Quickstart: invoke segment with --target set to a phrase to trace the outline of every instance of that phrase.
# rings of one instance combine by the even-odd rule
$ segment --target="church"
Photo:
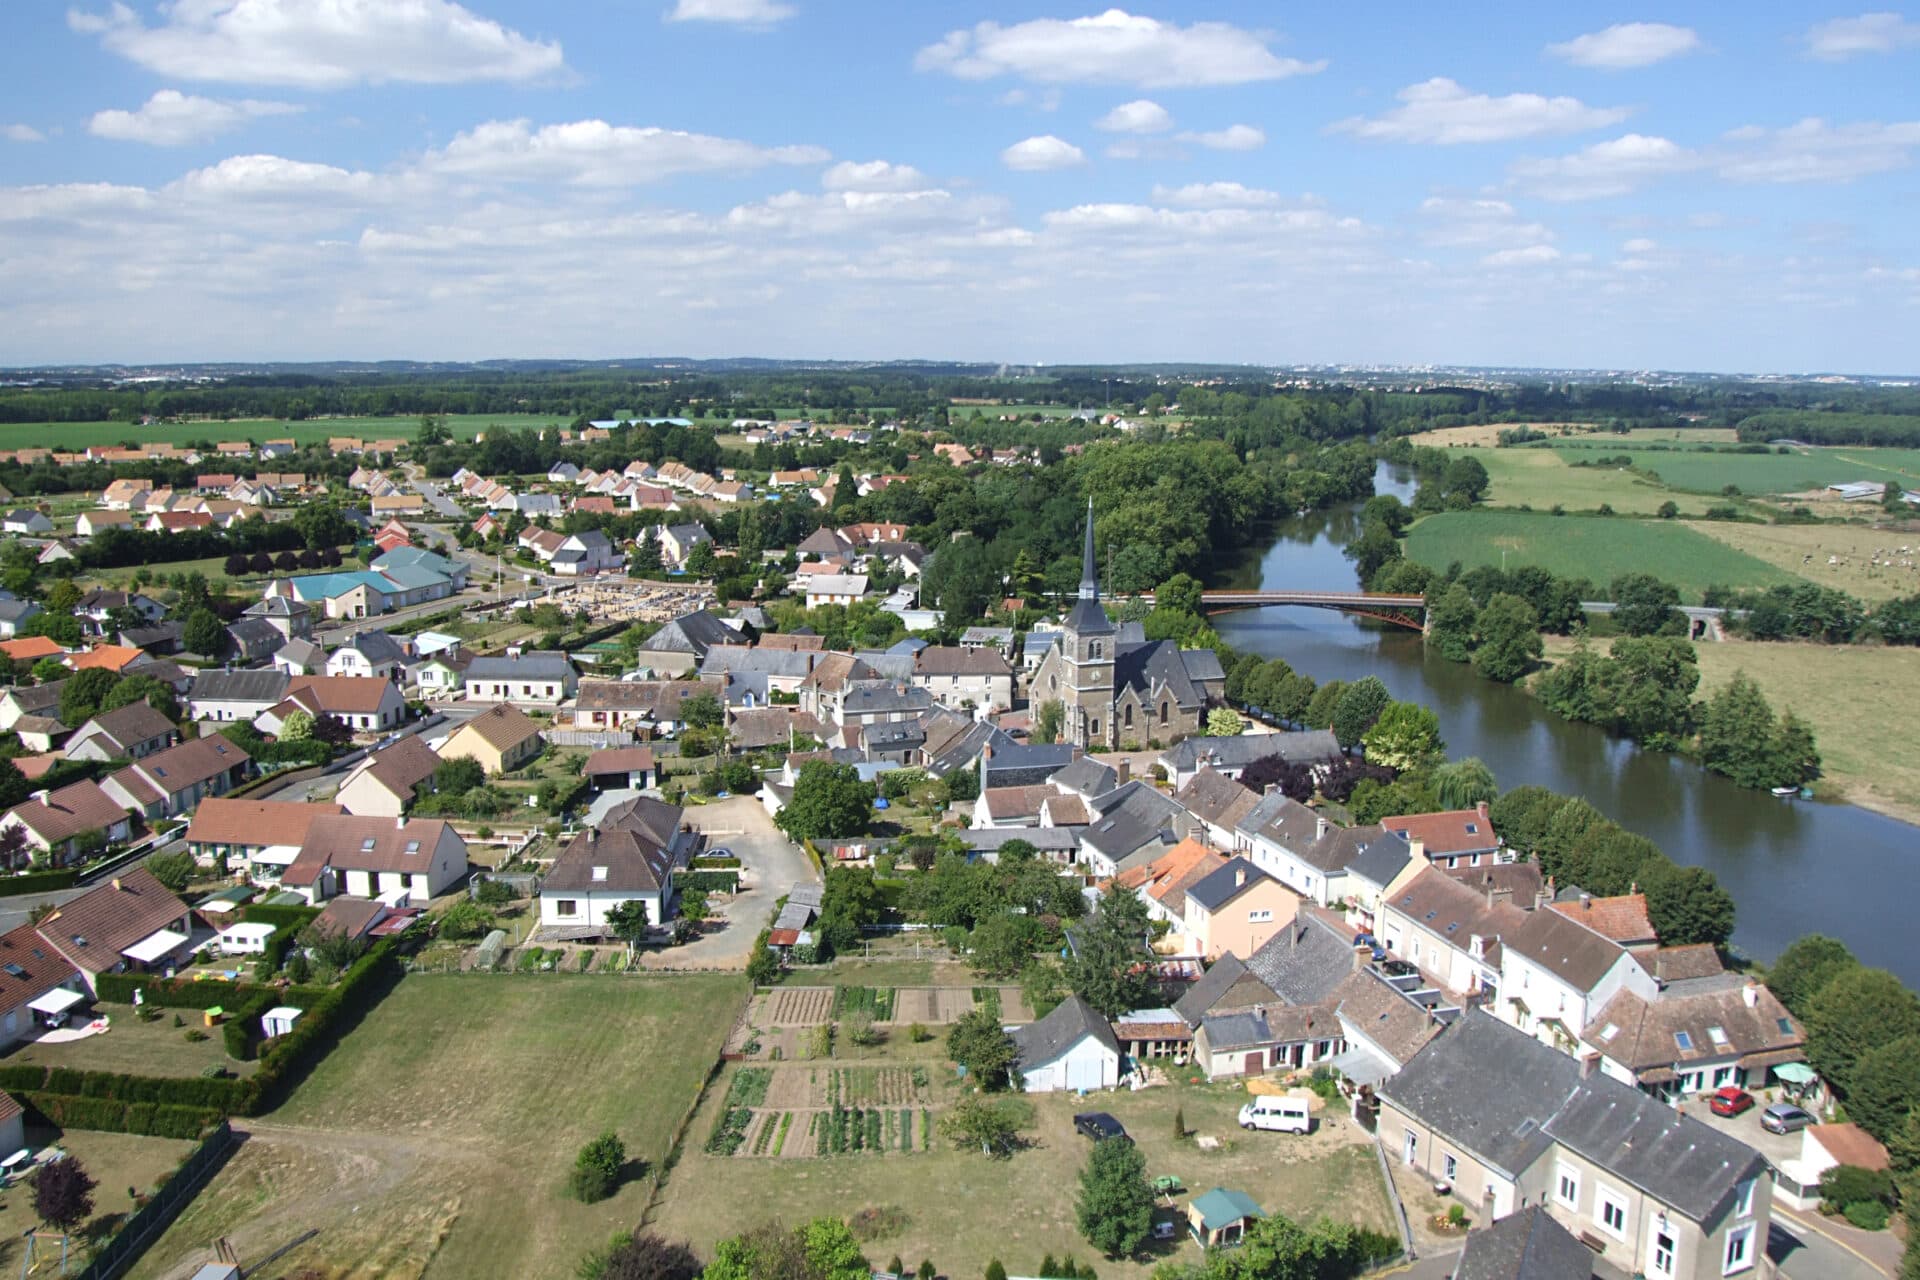
[[[1061,741],[1091,751],[1164,744],[1203,732],[1207,710],[1223,699],[1225,675],[1214,650],[1181,650],[1174,641],[1148,642],[1138,623],[1113,624],[1100,603],[1095,554],[1092,504],[1089,500],[1083,558],[1083,573],[1076,601],[1064,621],[1062,638],[1039,666],[1030,685],[1029,700],[1033,709],[1053,700],[1062,706]]]

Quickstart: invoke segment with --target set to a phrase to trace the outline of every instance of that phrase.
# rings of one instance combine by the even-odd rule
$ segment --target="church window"
[[[1055,691],[1058,687],[1057,673],[1049,674],[1049,691]]]
[[[1130,704],[1125,707],[1124,716],[1125,726],[1131,728],[1133,724],[1133,706]]]
[[[1100,641],[1092,641],[1090,647],[1090,657],[1093,659],[1099,659],[1102,655],[1102,646]]]
[[[1098,719],[1092,719],[1089,725],[1089,733],[1090,737],[1097,737],[1100,732],[1100,723]]]
[[[1169,714],[1169,703],[1163,700],[1159,709],[1159,719],[1161,724],[1168,724]]]

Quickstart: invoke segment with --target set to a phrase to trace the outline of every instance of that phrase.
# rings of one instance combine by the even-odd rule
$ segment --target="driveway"
[[[1899,1275],[1901,1244],[1889,1231],[1869,1233],[1821,1219],[1817,1214],[1792,1212],[1775,1204],[1767,1251],[1785,1280],[1881,1280]]]
[[[1766,1104],[1764,1097],[1757,1097],[1755,1106],[1740,1116],[1729,1118],[1713,1114],[1708,1105],[1690,1101],[1686,1107],[1686,1114],[1757,1151],[1777,1168],[1800,1157],[1803,1147],[1803,1136],[1799,1131],[1788,1135],[1775,1135],[1760,1125],[1760,1115]]]
[[[709,847],[727,847],[742,859],[742,892],[729,898],[717,896],[711,899],[717,917],[707,923],[705,935],[687,945],[645,952],[643,962],[650,967],[714,969],[743,969],[757,934],[770,923],[775,901],[788,893],[795,882],[820,882],[805,854],[779,831],[758,799],[743,796],[685,809],[685,819],[706,836]]]

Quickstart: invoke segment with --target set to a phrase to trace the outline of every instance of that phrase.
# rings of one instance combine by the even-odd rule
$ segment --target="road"
[[[685,820],[707,836],[709,848],[727,847],[742,859],[743,892],[729,898],[715,896],[711,901],[722,919],[709,922],[702,937],[683,946],[645,952],[644,962],[658,962],[659,967],[743,970],[755,939],[771,918],[775,902],[800,881],[819,883],[819,878],[805,854],[777,829],[761,803],[753,797],[738,796],[685,810]]]

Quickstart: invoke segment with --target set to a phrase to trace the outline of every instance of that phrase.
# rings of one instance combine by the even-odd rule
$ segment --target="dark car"
[[[1074,1126],[1078,1132],[1097,1141],[1116,1139],[1128,1142],[1132,1141],[1119,1121],[1109,1113],[1101,1112],[1077,1113],[1074,1117]]]
[[[1714,1114],[1725,1117],[1735,1117],[1752,1108],[1756,1102],[1751,1094],[1736,1086],[1729,1085],[1719,1089],[1711,1096],[1710,1109]]]
[[[1799,1131],[1814,1123],[1815,1117],[1801,1107],[1787,1103],[1775,1103],[1764,1109],[1761,1118],[1761,1125],[1770,1132],[1783,1135]]]

